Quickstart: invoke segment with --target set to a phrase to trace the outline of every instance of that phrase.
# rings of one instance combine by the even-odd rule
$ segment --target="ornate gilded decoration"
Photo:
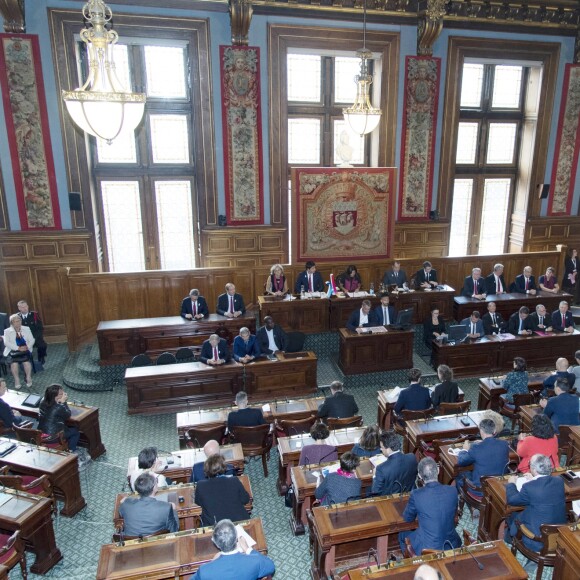
[[[4,30],[7,33],[26,33],[24,0],[0,0],[0,12],[3,18]]]
[[[228,0],[229,6],[230,18],[232,34],[232,45],[236,46],[237,45],[248,46],[248,37],[253,11],[252,4],[252,0]]]
[[[417,52],[419,56],[432,56],[433,52],[433,46],[440,34],[443,27],[443,18],[447,12],[445,6],[447,0],[419,0],[419,6],[418,19]]]

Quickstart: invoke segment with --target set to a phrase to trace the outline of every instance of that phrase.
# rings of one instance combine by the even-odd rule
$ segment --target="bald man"
[[[190,483],[195,483],[206,478],[203,467],[204,467],[205,460],[193,464],[192,473],[190,479]],[[202,447],[206,458],[208,458],[213,455],[220,454],[220,444],[215,440],[210,440]],[[234,466],[227,464],[227,470],[225,475],[229,475],[232,476],[236,474]],[[197,443],[194,439],[193,443],[195,447],[199,447]]]

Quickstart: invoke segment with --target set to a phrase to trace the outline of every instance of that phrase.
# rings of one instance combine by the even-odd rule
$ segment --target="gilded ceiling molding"
[[[417,29],[417,54],[420,56],[432,56],[433,52],[433,46],[440,34],[443,27],[443,18],[446,13],[445,5],[447,0],[420,0],[419,5]]]
[[[3,18],[4,32],[9,33],[22,33],[26,32],[25,19],[25,13],[24,0],[0,0],[0,12]]]
[[[232,45],[237,45],[248,46],[248,37],[253,11],[252,4],[252,0],[228,0],[232,35]]]

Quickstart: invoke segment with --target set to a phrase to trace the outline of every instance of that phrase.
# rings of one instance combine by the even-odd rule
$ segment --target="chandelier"
[[[360,68],[360,74],[355,76],[355,80],[357,87],[355,102],[350,107],[343,109],[343,113],[344,117],[354,132],[362,136],[371,132],[378,126],[381,114],[381,110],[373,107],[370,101],[370,86],[373,81],[372,77],[368,71],[368,60],[372,58],[372,52],[366,46],[366,0],[364,0],[363,25],[363,48],[357,50],[356,55],[361,59]]]
[[[146,99],[145,93],[128,93],[117,78],[113,56],[114,46],[118,39],[118,35],[109,25],[112,18],[112,10],[101,0],[88,0],[81,11],[88,26],[80,31],[80,38],[87,46],[89,67],[88,77],[83,85],[73,91],[62,91],[62,96],[73,122],[83,131],[110,143],[123,132],[134,131],[142,120]]]

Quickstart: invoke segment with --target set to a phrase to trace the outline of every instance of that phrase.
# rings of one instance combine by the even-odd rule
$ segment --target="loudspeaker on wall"
[[[82,210],[81,201],[81,194],[77,192],[69,192],[69,206],[71,211],[80,211]]]

